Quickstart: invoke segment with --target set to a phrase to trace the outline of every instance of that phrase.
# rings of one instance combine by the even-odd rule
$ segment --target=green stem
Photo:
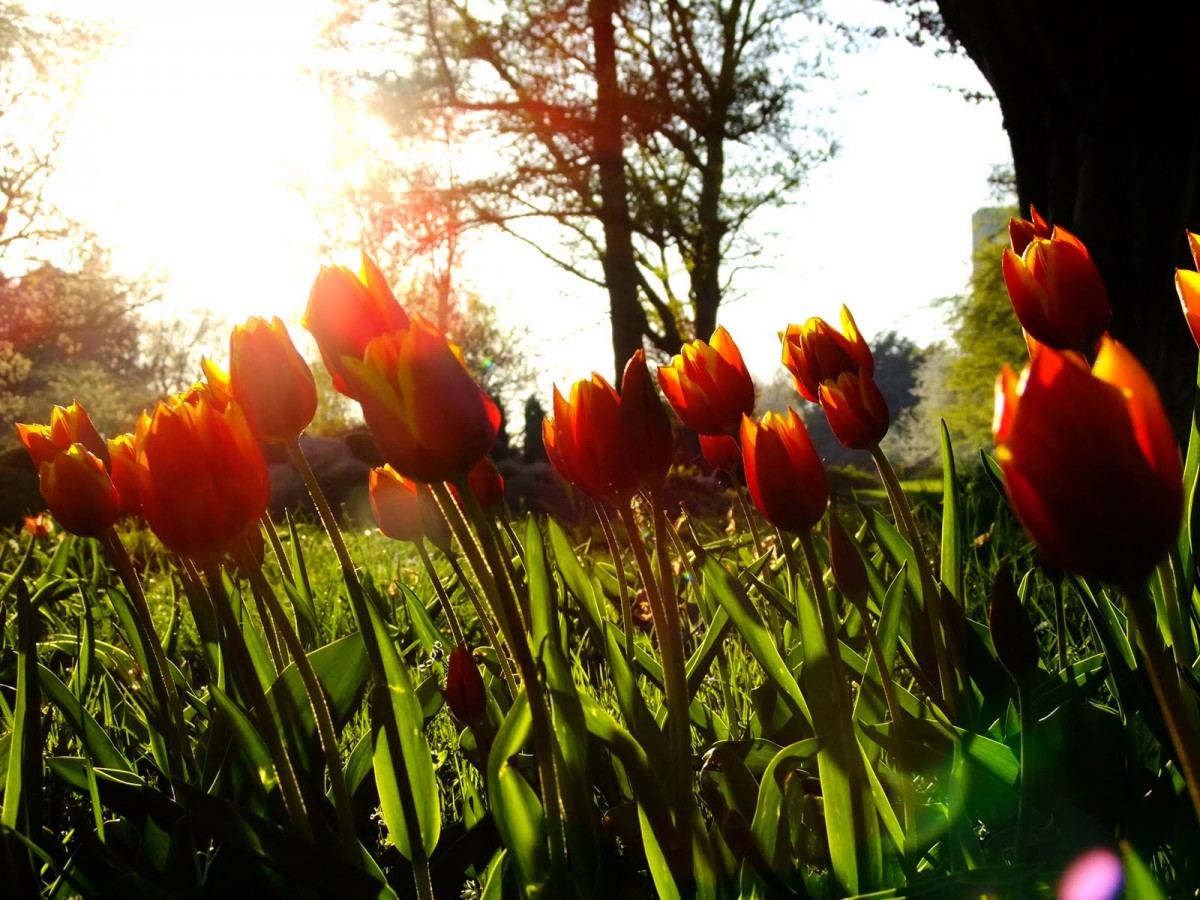
[[[916,797],[904,744],[907,730],[890,671],[874,623],[870,620],[865,602],[858,608],[870,650],[880,674],[881,683],[895,739],[895,765],[900,786],[902,813],[905,825],[905,845],[903,849],[906,858],[911,858],[917,847]]]
[[[745,488],[737,477],[735,471],[730,471],[729,473],[734,483],[736,496],[750,532],[756,558],[760,558],[764,554],[761,541],[752,507],[747,500]]]
[[[632,613],[632,606],[626,581],[621,552],[607,511],[602,503],[596,501],[595,506],[608,547],[610,556],[613,561],[618,588],[622,626],[625,637],[626,660],[632,665],[635,655],[635,637]]]
[[[357,856],[357,844],[351,800],[344,776],[336,733],[326,695],[300,640],[247,544],[242,553],[242,568],[247,572],[253,591],[273,619],[301,678],[314,718],[322,750],[324,755],[340,829],[348,860]]]
[[[1196,815],[1200,819],[1200,730],[1197,726],[1194,706],[1190,711],[1185,704],[1172,660],[1168,657],[1160,639],[1156,616],[1151,614],[1154,607],[1144,585],[1122,588],[1126,601],[1126,608],[1136,631],[1138,645],[1146,662],[1149,677],[1168,730],[1182,774],[1188,789]]]
[[[224,588],[219,566],[214,563],[205,567],[205,580],[212,603],[220,623],[224,649],[237,676],[237,683],[247,696],[258,720],[259,732],[267,745],[280,787],[285,809],[294,827],[303,838],[311,840],[313,835],[297,776],[272,714],[266,695]]]
[[[547,830],[552,867],[560,873],[566,870],[566,844],[561,797],[555,765],[555,741],[545,689],[538,675],[536,662],[532,654],[519,605],[511,584],[497,579],[496,571],[505,571],[490,531],[485,527],[471,528],[446,484],[431,484],[430,488],[495,614],[505,640],[512,652],[529,701],[535,748],[535,759],[541,784],[543,808],[548,817]],[[484,517],[468,485],[464,483],[457,488],[468,513],[477,524]]]
[[[454,646],[467,646],[460,622],[451,604],[450,599],[441,581],[422,539],[417,541],[415,545],[430,580],[433,584],[440,604],[449,626]]]
[[[1055,626],[1057,646],[1057,658],[1058,668],[1060,672],[1066,669],[1068,665],[1066,624],[1064,598],[1061,578],[1055,578],[1052,582],[1052,586],[1055,610]]]
[[[1178,587],[1170,557],[1166,557],[1158,566],[1159,581],[1162,588],[1164,603],[1171,639],[1171,645],[1176,664],[1183,670],[1190,670],[1197,655],[1190,628],[1183,618],[1179,601]]]
[[[114,529],[110,527],[99,538],[102,546],[112,561],[133,605],[135,622],[146,651],[150,656],[148,673],[159,707],[169,726],[168,735],[171,745],[170,778],[178,785],[186,780],[186,771],[196,765],[190,747],[184,736],[186,726],[181,702],[162,645],[157,636],[147,601],[140,581],[125,547]]]
[[[296,582],[283,545],[273,521],[268,513],[264,513],[260,519],[260,523],[266,532],[267,536],[281,573],[285,581],[294,586]]]
[[[641,536],[631,500],[627,500],[619,511],[642,578],[653,620],[662,660],[668,737],[672,751],[675,782],[673,790],[676,812],[676,845],[674,855],[678,872],[690,878],[692,871],[692,844],[691,825],[695,803],[692,787],[691,737],[685,663],[677,606],[662,595],[659,576],[655,571]],[[660,504],[652,497],[655,518],[661,513]]]
[[[1018,810],[1017,827],[1013,853],[1013,865],[1019,864],[1023,859],[1025,846],[1027,842],[1028,821],[1027,816],[1030,794],[1029,761],[1029,733],[1032,723],[1027,713],[1027,705],[1024,686],[1020,678],[1014,677],[1016,687],[1019,734],[1020,769],[1019,777]]]
[[[303,479],[337,556],[350,599],[353,613],[368,656],[373,675],[375,696],[383,694],[373,706],[381,711],[382,724],[393,762],[404,766],[399,727],[390,698],[385,695],[390,690],[380,648],[364,592],[335,516],[296,438],[287,444],[289,458]],[[433,895],[428,860],[413,799],[408,792],[401,790],[400,796],[403,813],[410,838],[411,858],[417,894],[421,900],[431,900]]]
[[[517,684],[504,643],[493,625],[491,616],[483,605],[455,556],[451,554],[446,554],[447,559],[475,610],[479,621],[498,659],[502,675],[510,701],[517,697]]]
[[[907,499],[894,468],[877,443],[869,449],[878,469],[898,523],[913,552],[921,582],[926,617],[932,630],[933,643],[942,697],[951,711],[956,707],[956,686],[949,658],[947,644],[950,636],[941,607],[941,595],[922,542],[920,532]]]

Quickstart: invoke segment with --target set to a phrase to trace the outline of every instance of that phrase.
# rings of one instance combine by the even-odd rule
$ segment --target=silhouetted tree
[[[1012,149],[1019,206],[1024,214],[1032,203],[1050,222],[1068,227],[1086,243],[1105,280],[1114,309],[1112,332],[1150,368],[1178,422],[1186,421],[1194,391],[1196,350],[1181,320],[1172,282],[1174,267],[1191,266],[1184,229],[1200,230],[1200,116],[1195,115],[1195,35],[1200,33],[1200,3],[1157,3],[1135,12],[1125,5],[1068,0],[1050,3],[1021,0],[897,0],[909,10],[918,27],[914,40],[933,37],[970,55],[996,94]]]

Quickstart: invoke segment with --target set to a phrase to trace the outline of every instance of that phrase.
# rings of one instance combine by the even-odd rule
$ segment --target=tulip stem
[[[1152,602],[1144,585],[1121,588],[1126,600],[1125,606],[1136,631],[1138,645],[1146,662],[1148,674],[1175,750],[1176,758],[1190,795],[1196,815],[1200,819],[1200,730],[1197,726],[1194,704],[1190,709],[1185,703],[1173,662],[1162,645]]]
[[[357,854],[357,845],[352,806],[341,763],[340,753],[331,713],[324,690],[300,641],[275,593],[266,580],[248,542],[241,552],[242,569],[247,573],[253,591],[270,613],[299,673],[312,710],[320,744],[325,758],[331,788],[347,859],[354,859]]]
[[[305,839],[311,840],[313,835],[297,776],[272,714],[263,686],[252,660],[239,624],[234,616],[229,598],[225,591],[219,566],[211,563],[204,570],[204,579],[224,637],[223,648],[236,675],[238,684],[253,708],[258,721],[258,732],[267,745],[277,775],[285,809],[297,832]]]
[[[515,700],[518,691],[516,679],[511,667],[509,656],[491,620],[491,616],[483,605],[457,559],[452,553],[447,553],[446,556],[456,576],[473,606],[480,622],[497,657],[510,701]]]
[[[453,608],[449,597],[434,566],[433,562],[424,545],[423,537],[414,543],[429,578],[433,585],[444,615],[447,620],[451,633],[453,645],[466,647],[467,645],[459,620]]]
[[[625,653],[627,662],[632,664],[635,656],[635,640],[631,601],[625,575],[621,552],[607,511],[602,503],[597,501],[595,506],[614,566],[619,598],[622,626],[625,637]]]
[[[692,873],[692,851],[691,828],[694,805],[689,707],[678,606],[664,597],[661,588],[660,575],[656,574],[640,532],[631,500],[627,500],[620,508],[620,514],[644,584],[662,659],[667,728],[674,758],[676,826],[675,855],[679,874],[690,878]],[[657,519],[662,513],[659,495],[655,491],[651,500],[658,533]]]
[[[134,608],[133,618],[148,656],[147,672],[162,714],[169,725],[168,732],[172,746],[169,758],[172,780],[179,784],[184,783],[186,770],[196,764],[189,745],[184,737],[185,721],[181,702],[161,643],[154,629],[153,622],[145,594],[127,550],[114,529],[110,526],[99,537],[102,546],[112,561]]]
[[[1057,658],[1058,668],[1060,672],[1064,671],[1068,665],[1067,653],[1065,608],[1062,583],[1062,578],[1055,578],[1052,583],[1055,612],[1055,625],[1057,648]]]
[[[954,677],[948,657],[948,641],[950,637],[941,608],[941,597],[937,582],[933,575],[913,513],[895,470],[879,445],[875,444],[869,450],[878,469],[897,521],[913,552],[921,582],[925,616],[933,633],[933,644],[941,690],[941,697],[951,712],[956,706]]]
[[[744,486],[738,479],[735,470],[727,470],[733,482],[737,499],[751,535],[756,558],[760,558],[763,554],[763,548],[752,507],[747,501],[746,490]]]
[[[547,816],[547,834],[553,871],[564,872],[567,858],[561,796],[556,769],[556,748],[548,701],[528,640],[527,632],[511,582],[498,582],[495,572],[503,569],[491,532],[482,526],[472,530],[447,484],[433,483],[430,488],[495,614],[503,635],[513,654],[528,698],[535,746],[535,759],[541,784],[543,808]],[[484,516],[468,484],[464,483],[457,488],[468,514],[477,522]]]

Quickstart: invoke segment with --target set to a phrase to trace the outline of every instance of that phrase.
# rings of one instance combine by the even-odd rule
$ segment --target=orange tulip
[[[741,431],[744,470],[748,490],[756,506],[767,521],[782,530],[794,533],[805,533],[819,522],[828,504],[829,490],[825,470],[801,419],[789,408],[786,418],[768,411],[759,423],[747,416],[743,417]]]
[[[117,488],[120,498],[121,513],[127,515],[140,515],[141,505],[138,494],[137,445],[135,435],[127,433],[110,439],[108,443],[111,461],[112,479]]]
[[[457,481],[490,452],[500,426],[500,410],[473,379],[456,350],[426,319],[416,316],[408,329],[379,335],[368,344],[361,360],[341,358],[351,395],[361,403],[364,418],[385,461],[403,476],[423,483]]]
[[[54,406],[50,425],[17,423],[17,432],[38,471],[41,492],[51,513],[67,532],[83,536],[98,536],[114,523],[119,513],[119,496],[109,474],[111,462],[107,446],[82,406],[75,401],[69,407]]]
[[[159,403],[152,415],[140,420],[137,437],[138,492],[144,517],[153,531],[169,549],[196,562],[211,562],[236,549],[267,508],[270,489],[266,463],[239,407],[232,405],[222,414],[207,396],[200,395],[193,404],[177,397]]]
[[[626,502],[641,488],[651,488],[662,482],[671,463],[672,439],[669,419],[650,381],[643,351],[638,349],[625,367],[620,395],[600,374],[593,373],[591,379],[578,381],[571,388],[569,402],[554,388],[554,416],[543,421],[543,439],[549,460],[563,478],[596,500],[619,504]]]
[[[1054,228],[1050,238],[1032,238],[1021,255],[1006,247],[1003,255],[1002,268],[1006,287],[1016,315],[1023,328],[1042,344],[1060,350],[1069,349],[1091,354],[1111,319],[1111,308],[1103,281],[1083,242],[1061,226]]]
[[[449,527],[427,488],[402,476],[388,465],[371,469],[369,476],[369,501],[372,512],[382,533],[392,539],[417,543],[427,538],[435,547],[448,552],[452,544]]]
[[[231,333],[229,387],[233,400],[242,408],[252,432],[258,440],[266,442],[287,442],[295,440],[313,419],[317,408],[317,393],[312,372],[291,341],[284,323],[277,316],[268,321],[253,316],[244,325],[235,327]]]
[[[1028,245],[1035,239],[1050,239],[1053,230],[1032,205],[1030,207],[1031,219],[1010,218],[1008,228],[1012,251],[1019,256],[1023,254]]]
[[[364,252],[358,274],[345,267],[322,267],[313,285],[302,323],[315,339],[325,365],[332,377],[334,389],[351,397],[345,374],[343,359],[348,356],[359,361],[372,340],[386,333],[405,330],[409,327],[409,317],[396,300],[378,267]]]
[[[1180,269],[1176,269],[1175,282],[1178,295],[1182,304],[1185,316],[1195,342],[1200,346],[1200,272]],[[1196,267],[1200,270],[1200,236],[1187,231],[1187,236]]]
[[[40,513],[35,516],[25,516],[23,529],[24,533],[35,539],[41,540],[50,537],[53,533],[53,523],[50,516],[45,513]]]
[[[1150,376],[1123,346],[1105,335],[1092,370],[1077,354],[1042,348],[1018,377],[1006,366],[997,380],[994,430],[997,460],[1004,472],[1011,507],[1044,556],[1051,564],[1078,574],[1128,586],[1147,575],[1177,539],[1182,512],[1181,462],[1172,429]]]
[[[874,379],[874,363],[872,351],[859,331],[849,310],[843,305],[841,312],[842,332],[837,331],[822,319],[815,316],[802,325],[790,324],[783,334],[783,363],[794,377],[796,388],[805,399],[821,404],[833,432],[845,446],[857,449],[868,449],[878,444],[889,428],[889,413],[886,402]]]
[[[120,513],[118,493],[102,461],[81,444],[77,443],[39,466],[39,481],[41,492],[53,516],[65,530],[75,535],[97,537],[107,531],[116,521]]]
[[[85,409],[76,401],[67,407],[55,406],[52,411],[50,425],[35,424],[29,425],[18,423],[16,427],[20,438],[30,455],[36,467],[51,460],[60,453],[66,452],[72,445],[78,443],[108,466],[110,461],[107,445],[95,427]]]
[[[660,366],[657,370],[658,381],[670,405],[685,426],[702,435],[736,434],[743,414],[752,414],[755,401],[754,386],[739,350],[725,329],[718,326],[709,344],[699,339],[683,346],[680,354],[674,357],[670,366]]]

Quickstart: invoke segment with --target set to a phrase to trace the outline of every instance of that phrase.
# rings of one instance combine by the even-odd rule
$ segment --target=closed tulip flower
[[[767,521],[779,529],[793,533],[807,532],[820,521],[828,504],[829,492],[827,477],[822,463],[800,418],[789,408],[786,417],[768,411],[759,423],[747,416],[743,417],[741,431],[744,470],[748,490],[756,506]]]
[[[120,513],[119,495],[110,475],[111,462],[107,445],[82,406],[75,401],[69,407],[54,406],[50,425],[17,423],[17,431],[38,472],[40,489],[51,513],[67,532],[83,536],[97,537],[115,522]]]
[[[737,439],[730,435],[703,435],[699,436],[701,452],[707,463],[715,469],[733,471],[740,467],[742,462],[742,452]]]
[[[496,467],[495,463],[488,457],[484,457],[468,472],[468,486],[483,510],[490,510],[498,508],[504,501],[505,480]]]
[[[1200,346],[1200,271],[1177,269],[1175,279],[1176,289],[1182,305],[1186,320],[1195,342]],[[1196,267],[1200,270],[1200,236],[1187,231],[1187,237]]]
[[[143,515],[153,531],[170,550],[199,563],[213,562],[238,547],[266,510],[270,491],[266,463],[240,409],[234,403],[222,414],[205,395],[190,403],[178,397],[159,403],[152,415],[141,419],[136,440],[138,451],[138,489]]]
[[[371,469],[369,476],[369,501],[372,512],[381,532],[391,539],[418,543],[425,539],[443,551],[448,551],[452,545],[449,527],[433,499],[426,488],[402,476],[389,466]]]
[[[625,503],[640,489],[658,487],[664,478],[671,462],[672,440],[670,422],[650,380],[643,351],[635,352],[624,370],[620,395],[599,373],[573,384],[568,401],[555,387],[553,417],[543,421],[543,439],[549,460],[562,477],[594,499],[615,504]]]
[[[469,648],[460,644],[452,650],[447,668],[446,701],[452,713],[459,721],[470,724],[480,721],[486,712],[487,695],[484,682]]]
[[[311,423],[317,408],[317,393],[312,372],[293,344],[283,322],[276,316],[269,321],[252,316],[245,324],[234,328],[230,340],[230,362],[229,385],[233,400],[240,406],[255,437],[263,442],[291,442]]]
[[[52,515],[65,530],[79,536],[98,537],[108,530],[116,521],[120,513],[119,495],[102,461],[77,442],[39,466],[39,487]]]
[[[1083,243],[1065,228],[1055,227],[1050,238],[1033,238],[1020,256],[1010,248],[1004,251],[1002,266],[1005,284],[1016,315],[1023,328],[1041,344],[1060,350],[1076,350],[1090,355],[1111,321],[1111,309],[1106,289],[1098,271]]]
[[[466,476],[472,467],[490,452],[499,430],[501,412],[470,375],[456,349],[424,318],[417,316],[406,330],[384,334],[369,342],[361,361],[343,357],[346,375],[383,459],[405,477],[425,483],[456,481]]]
[[[405,330],[409,327],[409,318],[392,293],[379,269],[371,259],[363,253],[358,274],[345,267],[322,267],[313,285],[302,323],[316,341],[324,363],[332,378],[334,389],[351,397],[345,375],[343,358],[361,359],[369,343],[382,334]]]
[[[1045,348],[1038,352],[1018,378],[1007,365],[997,381],[994,429],[997,459],[1003,471],[1011,507],[1046,559],[1064,570],[1129,587],[1147,575],[1177,539],[1183,504],[1179,451],[1161,400],[1148,374],[1123,346],[1106,336],[1101,339],[1095,365],[1090,369],[1077,354]]]
[[[685,426],[702,435],[737,434],[742,415],[752,413],[755,401],[754,386],[739,350],[725,329],[718,326],[709,343],[698,339],[683,346],[680,354],[674,357],[670,366],[660,366],[657,371],[658,381],[670,405]]]
[[[869,449],[877,445],[889,428],[889,413],[886,402],[874,379],[874,362],[871,350],[857,327],[849,310],[843,305],[841,312],[842,331],[836,330],[821,318],[813,317],[802,325],[790,325],[782,335],[784,365],[793,375],[796,388],[806,400],[820,403],[835,435],[845,446],[856,449]]]

